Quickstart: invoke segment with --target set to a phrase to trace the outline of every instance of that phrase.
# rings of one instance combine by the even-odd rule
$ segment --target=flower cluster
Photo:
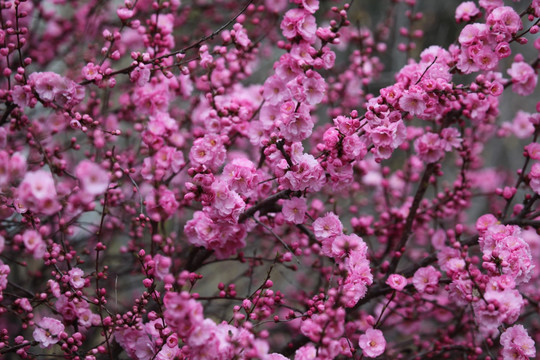
[[[540,104],[538,97],[540,0],[505,2],[501,0],[447,1],[456,10],[440,12],[418,0],[370,2],[303,0],[194,0],[54,1],[0,0],[0,358],[95,360],[99,359],[318,360],[371,358],[528,359],[538,355],[540,286]],[[438,38],[438,24],[445,24],[447,39]]]

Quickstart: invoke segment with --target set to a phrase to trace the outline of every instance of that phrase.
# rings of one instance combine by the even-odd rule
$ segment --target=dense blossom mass
[[[435,2],[420,0],[351,1],[289,0],[204,1],[158,0],[0,0],[0,358],[11,359],[259,360],[402,359],[536,359],[540,333],[540,105],[537,86],[540,61],[540,0],[443,1],[439,5],[456,10],[447,16],[421,13]],[[442,22],[451,39],[433,39],[433,22]]]

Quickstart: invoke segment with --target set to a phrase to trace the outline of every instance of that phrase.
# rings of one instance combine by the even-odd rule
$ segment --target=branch
[[[395,248],[395,251],[399,251],[402,252],[401,256],[394,255],[391,262],[389,269],[388,274],[394,273],[397,267],[399,262],[403,255],[404,248],[409,238],[412,233],[412,229],[413,225],[416,215],[418,209],[421,201],[427,189],[429,184],[429,180],[436,167],[436,163],[431,163],[427,165],[425,170],[419,186],[417,190],[412,204],[409,210],[405,225],[405,228],[398,244]]]
[[[290,190],[283,190],[263,200],[246,210],[239,218],[238,223],[242,223],[255,214],[257,211],[270,208],[274,204],[281,199],[288,198],[292,191]]]

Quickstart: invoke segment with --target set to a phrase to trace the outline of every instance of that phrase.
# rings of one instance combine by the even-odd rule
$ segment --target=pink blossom
[[[91,195],[97,195],[104,194],[108,187],[109,181],[109,173],[101,167],[95,163],[89,160],[84,160],[80,162],[75,171],[76,176],[78,177],[81,183],[83,191]]]
[[[153,259],[155,263],[154,272],[155,276],[160,280],[164,280],[167,275],[170,274],[170,268],[172,264],[172,261],[170,257],[165,256],[158,254],[156,254]]]
[[[530,180],[529,184],[532,190],[538,194],[540,195],[540,163],[538,162],[537,162],[533,164],[529,173]]]
[[[296,224],[300,224],[304,222],[304,219],[307,208],[306,202],[304,198],[294,197],[292,199],[283,201],[283,205],[282,212],[285,220]]]
[[[35,72],[29,75],[29,84],[34,87],[34,88],[41,99],[46,102],[56,102],[57,104],[71,108],[81,102],[85,96],[85,89],[81,86],[70,80],[52,72]]]
[[[310,154],[303,154],[297,158],[297,163],[292,170],[287,172],[284,177],[280,178],[280,182],[289,189],[295,191],[302,191],[306,190],[311,191],[317,191],[321,189],[325,182],[324,171],[318,161]]]
[[[486,20],[486,24],[490,27],[491,31],[505,35],[505,38],[507,41],[511,39],[513,35],[517,33],[522,27],[520,16],[516,13],[514,9],[508,6],[502,6],[494,9],[488,16]]]
[[[226,154],[226,150],[224,145],[220,136],[212,134],[207,134],[195,140],[189,154],[190,161],[196,165],[204,165],[214,170],[221,166],[225,160]]]
[[[311,13],[315,13],[319,8],[319,0],[302,0],[302,5],[307,11]]]
[[[56,344],[60,340],[59,338],[60,334],[64,331],[64,325],[58,320],[53,318],[47,317],[43,317],[38,323],[33,333],[34,339],[40,343],[40,348],[47,348],[51,345]]]
[[[304,91],[306,95],[306,99],[307,103],[311,105],[315,105],[321,102],[324,96],[325,90],[325,83],[324,79],[318,73],[314,72],[308,72],[308,76],[303,82]]]
[[[84,276],[84,272],[82,269],[78,268],[72,268],[68,273],[69,277],[69,281],[72,286],[76,289],[80,289],[84,287],[85,281]]]
[[[476,4],[472,1],[465,1],[460,4],[456,9],[455,16],[456,21],[459,22],[468,22],[470,21],[479,15],[480,15],[480,11],[476,6]]]
[[[301,108],[306,106],[300,106],[299,111],[294,113],[290,115],[283,115],[281,118],[282,122],[282,126],[279,126],[284,139],[291,142],[298,142],[303,140],[307,138],[311,135],[314,124],[308,111],[301,111],[300,107]]]
[[[163,302],[166,310],[164,313],[166,323],[182,337],[189,336],[194,329],[203,321],[203,309],[200,303],[195,300],[186,292],[179,293],[167,292],[163,298]]]
[[[415,288],[420,294],[425,292],[429,294],[434,292],[438,286],[438,282],[442,274],[432,266],[420,268],[416,271],[412,279],[412,282]]]
[[[460,137],[460,131],[455,128],[446,128],[441,131],[441,144],[445,151],[450,151],[453,149],[457,149],[461,146],[462,140]]]
[[[532,94],[536,86],[537,82],[537,76],[533,68],[528,64],[522,61],[520,62],[514,62],[510,68],[506,71],[512,77],[512,90],[520,95],[525,96]]]
[[[409,112],[413,115],[422,115],[426,109],[426,103],[424,99],[424,95],[418,91],[405,91],[399,100],[399,104],[403,111]]]
[[[318,240],[322,240],[328,238],[333,238],[343,233],[343,226],[337,215],[333,213],[329,212],[323,217],[317,218],[313,223],[313,229],[314,233]]]
[[[520,110],[515,116],[511,125],[511,129],[516,137],[520,139],[525,139],[533,136],[535,130],[534,126],[531,121],[531,114]]]
[[[317,353],[315,346],[312,345],[314,344],[308,344],[301,347],[297,350],[296,349],[294,360],[309,360],[316,359]]]
[[[433,163],[438,161],[442,159],[444,155],[444,148],[446,144],[442,142],[438,134],[432,133],[428,133],[423,135],[415,141],[414,146],[417,153],[420,158],[424,161],[428,163]]]
[[[17,190],[21,209],[22,208],[27,209],[37,213],[41,213],[49,215],[56,213],[61,207],[57,199],[57,193],[53,178],[50,172],[42,170],[39,170],[34,172],[27,172]]]
[[[399,274],[391,274],[388,278],[386,282],[386,284],[390,286],[393,289],[399,291],[403,290],[406,287],[407,283],[407,279],[403,276]]]
[[[508,328],[505,331],[500,337],[500,343],[503,347],[502,354],[504,360],[517,359],[521,359],[525,360],[529,358],[534,358],[536,354],[535,344],[533,340],[529,335],[523,325],[518,324]]]
[[[289,100],[291,97],[290,91],[286,85],[286,82],[277,76],[272,76],[267,79],[264,84],[263,89],[263,95],[265,99],[269,105],[277,105],[284,101]]]
[[[363,352],[366,357],[374,358],[384,353],[386,346],[386,341],[381,330],[370,328],[364,334],[359,337],[359,345]]]
[[[280,26],[282,30],[284,36],[289,39],[293,39],[298,35],[310,43],[313,43],[315,39],[316,25],[315,19],[310,13],[305,10],[301,9],[291,9],[286,13]]]
[[[526,146],[525,149],[526,150],[529,157],[536,160],[540,160],[540,143],[533,142]]]

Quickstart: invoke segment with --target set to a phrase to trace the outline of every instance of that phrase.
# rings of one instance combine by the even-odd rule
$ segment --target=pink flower
[[[283,115],[281,118],[282,122],[282,126],[279,126],[284,139],[291,142],[298,142],[303,140],[307,138],[311,135],[314,124],[309,113],[309,111],[305,112],[300,111],[302,107],[307,107],[301,105],[298,112],[296,112],[290,115]]]
[[[540,143],[533,142],[526,146],[525,149],[527,152],[529,157],[536,160],[540,160]]]
[[[316,38],[316,23],[315,18],[304,9],[291,9],[286,13],[280,26],[282,30],[284,36],[288,39],[294,39],[298,35],[308,42],[313,43]]]
[[[531,114],[520,110],[515,116],[511,125],[511,129],[516,137],[520,139],[525,139],[532,136],[534,134],[535,130],[534,126],[531,121]]]
[[[269,105],[277,105],[284,101],[289,100],[291,96],[290,92],[284,80],[277,76],[270,76],[265,82],[263,86],[263,96]]]
[[[60,210],[61,206],[58,201],[55,184],[50,172],[42,170],[40,170],[33,172],[27,172],[18,188],[19,207],[30,210],[37,213],[41,213],[51,215]]]
[[[308,72],[308,77],[303,82],[304,91],[306,96],[306,102],[311,105],[315,105],[320,103],[323,99],[325,91],[325,83],[324,78],[315,72],[311,71],[312,72]]]
[[[75,171],[76,176],[78,177],[81,183],[83,191],[91,195],[97,195],[104,194],[107,189],[110,180],[109,177],[109,173],[100,166],[93,162],[89,160],[84,160],[80,162]]]
[[[59,336],[64,330],[64,326],[59,320],[49,317],[45,317],[40,320],[33,333],[34,339],[40,343],[40,348],[47,348],[51,345],[56,344],[59,340]]]
[[[302,0],[302,5],[307,11],[311,13],[315,13],[319,8],[319,0]]]
[[[530,180],[529,184],[532,190],[538,194],[540,194],[540,162],[539,164],[538,162],[533,164],[529,173]]]
[[[38,249],[43,242],[43,241],[42,237],[40,233],[34,230],[26,230],[23,234],[22,239],[26,249],[31,253],[32,253]]]
[[[85,281],[84,276],[84,272],[82,269],[78,268],[73,268],[68,272],[69,278],[69,283],[76,289],[80,289],[84,287]]]
[[[477,7],[475,3],[472,1],[467,1],[462,3],[456,8],[455,17],[455,18],[458,23],[461,22],[468,22],[473,19],[479,15],[480,15],[480,11]]]
[[[423,135],[415,141],[414,146],[419,158],[428,163],[433,163],[438,161],[442,159],[444,155],[444,148],[446,144],[442,142],[438,134],[432,133],[428,133]]]
[[[393,289],[399,291],[403,290],[406,287],[407,283],[407,279],[403,276],[399,274],[391,274],[388,278],[386,282],[386,284],[390,286]]]
[[[191,299],[191,295],[186,292],[179,293],[167,292],[163,298],[163,302],[166,310],[164,313],[165,322],[173,329],[177,332],[179,336],[184,337],[189,336],[193,330],[203,322],[204,318],[202,305],[194,299]]]
[[[155,267],[154,268],[154,274],[158,280],[164,280],[167,275],[170,274],[170,268],[172,264],[172,261],[170,257],[165,256],[158,254],[154,256]]]
[[[285,220],[296,224],[300,224],[304,222],[304,219],[307,208],[306,202],[304,198],[295,197],[289,200],[285,200],[283,203],[282,212]]]
[[[222,165],[225,160],[226,154],[226,150],[221,138],[219,135],[211,134],[207,134],[195,140],[189,154],[190,161],[196,165],[204,165],[213,170],[217,170],[218,167]]]
[[[118,8],[116,12],[118,17],[123,21],[127,20],[133,17],[134,15],[134,10],[123,7],[119,8]]]
[[[494,9],[488,16],[486,20],[486,23],[490,28],[492,32],[499,33],[505,36],[505,40],[510,40],[514,34],[516,34],[522,27],[520,16],[516,13],[514,9],[508,6],[502,6]]]
[[[287,188],[294,191],[319,191],[326,181],[324,171],[318,161],[310,154],[303,154],[296,159],[298,163],[293,168],[293,170],[289,171],[282,177],[278,180]]]
[[[318,240],[322,240],[328,238],[333,238],[343,233],[343,226],[337,215],[333,213],[329,212],[323,217],[316,219],[313,223],[313,230],[315,235]]]
[[[511,67],[507,72],[512,78],[512,90],[520,95],[525,96],[532,94],[536,86],[537,82],[537,76],[533,68],[528,64],[522,61],[518,62],[514,62]]]
[[[426,293],[430,294],[434,292],[438,286],[438,282],[442,274],[432,266],[419,268],[416,272],[413,277],[412,282],[416,290],[420,293]]]
[[[446,128],[441,131],[441,144],[445,151],[451,151],[453,148],[458,149],[461,145],[462,140],[460,137],[460,131],[455,128]]]
[[[413,115],[422,115],[426,109],[426,103],[424,99],[424,94],[418,91],[405,91],[399,100],[399,104],[403,111],[409,112]]]
[[[239,193],[247,197],[253,192],[257,185],[259,177],[257,173],[257,170],[253,162],[245,158],[239,157],[241,158],[235,158],[224,167],[223,172],[223,176],[228,184],[230,189]]]
[[[500,337],[500,343],[503,347],[502,354],[504,360],[520,359],[525,360],[529,358],[533,358],[536,356],[536,352],[534,340],[530,337],[523,325],[518,324],[508,328],[506,330]]]
[[[381,330],[370,328],[364,334],[359,337],[359,345],[363,352],[366,357],[374,358],[384,353],[386,346],[386,341]]]
[[[360,253],[365,253],[367,248],[365,243],[362,238],[357,235],[353,233],[354,234],[347,235],[341,234],[334,238],[336,239],[327,238],[322,240],[323,247],[322,248],[324,255],[338,259],[348,255],[356,251],[360,251]]]

